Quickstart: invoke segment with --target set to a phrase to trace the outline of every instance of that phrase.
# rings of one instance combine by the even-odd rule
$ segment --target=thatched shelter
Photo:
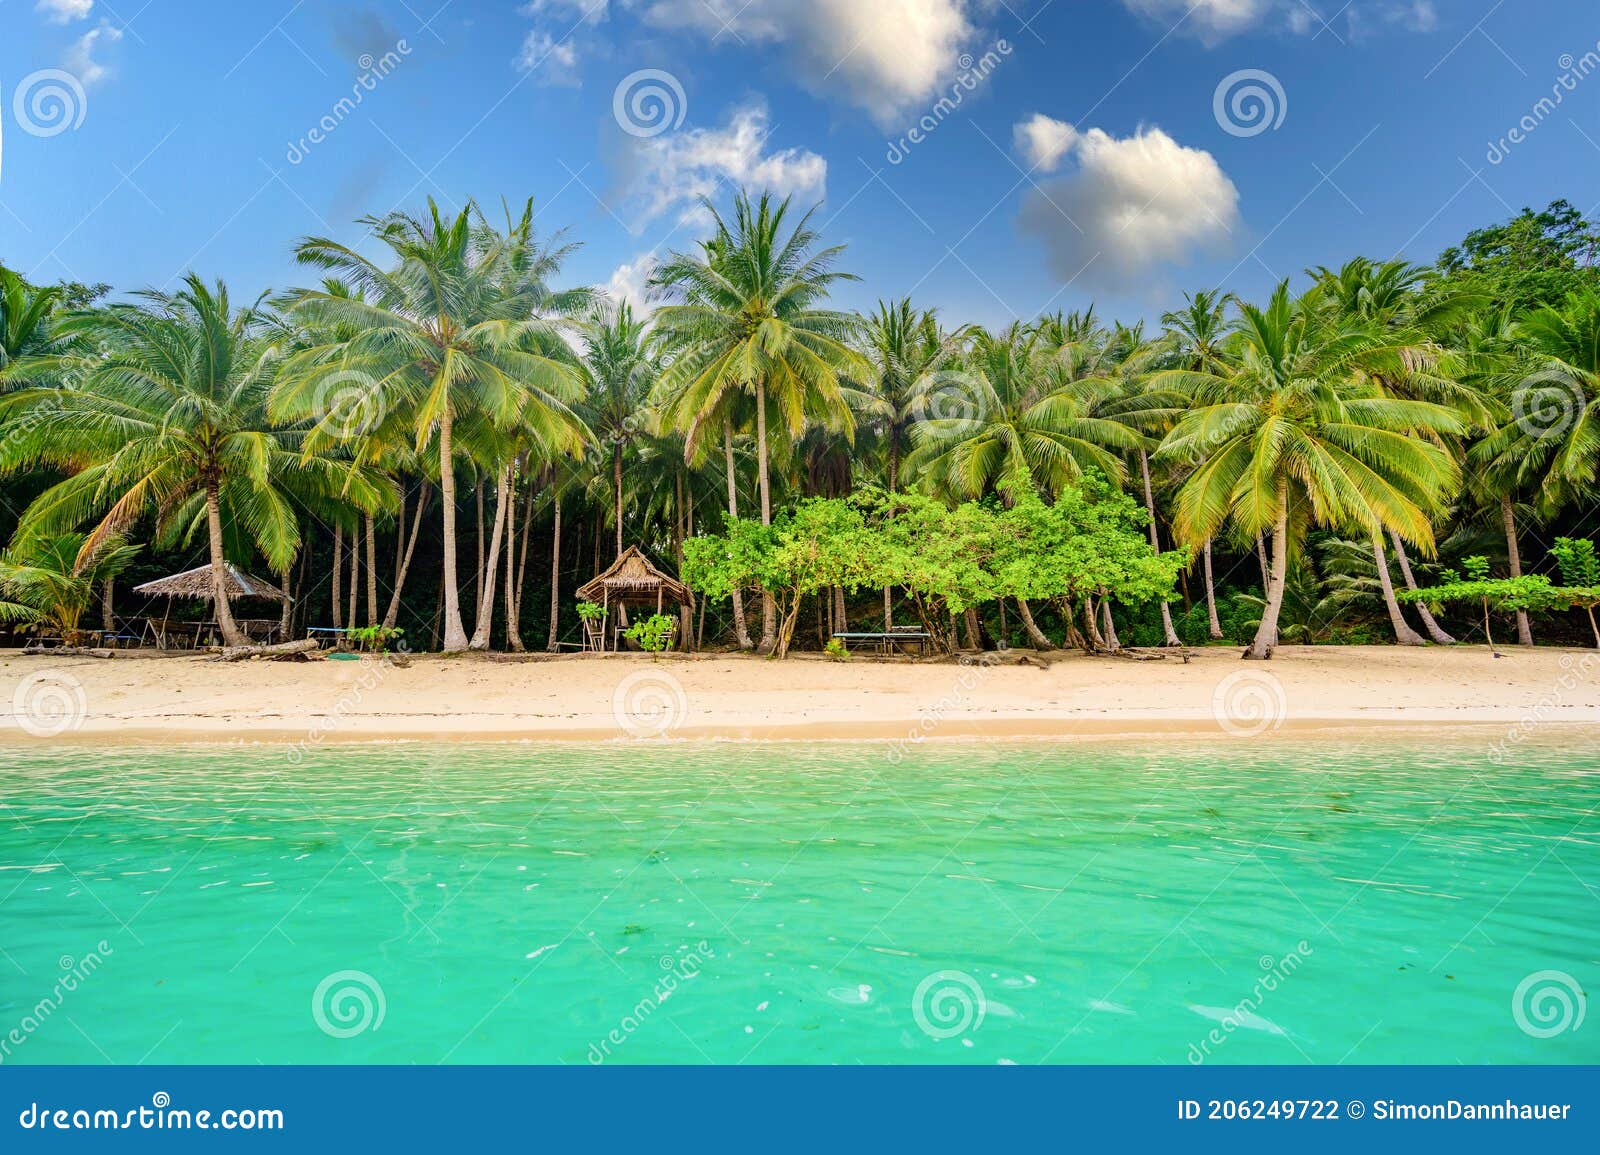
[[[144,583],[135,587],[133,592],[145,595],[196,599],[210,601],[214,596],[212,567],[208,564],[181,573]],[[283,603],[291,600],[277,586],[242,571],[230,563],[225,563],[225,580],[229,602],[243,598],[255,598]]]
[[[597,603],[609,613],[612,606],[653,606],[656,613],[661,613],[668,602],[680,607],[680,619],[693,602],[692,593],[685,584],[656,567],[637,546],[630,546],[607,568],[576,591],[579,600]],[[605,642],[601,639],[599,648],[604,648]]]

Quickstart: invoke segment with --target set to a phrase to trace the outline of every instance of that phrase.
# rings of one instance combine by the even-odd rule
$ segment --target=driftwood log
[[[93,647],[62,646],[49,648],[41,647],[28,647],[22,651],[25,656],[46,654],[57,655],[90,657],[102,659],[110,659],[116,657],[116,651],[105,648]]]
[[[320,644],[314,639],[302,639],[267,645],[252,645],[224,647],[212,660],[228,662],[244,660],[256,657],[263,657],[275,659],[291,658],[317,650]]]

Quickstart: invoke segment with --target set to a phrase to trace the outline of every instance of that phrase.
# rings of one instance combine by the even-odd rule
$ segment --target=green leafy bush
[[[665,614],[654,614],[650,617],[633,624],[622,633],[624,638],[638,645],[647,652],[654,654],[664,651],[671,642],[676,626],[674,618]]]

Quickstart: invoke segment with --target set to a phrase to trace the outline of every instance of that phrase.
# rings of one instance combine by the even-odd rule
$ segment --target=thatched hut
[[[208,564],[181,573],[144,583],[135,587],[133,592],[144,595],[194,599],[210,601],[214,595],[212,566]],[[229,602],[243,598],[255,598],[283,603],[291,599],[277,586],[242,571],[231,563],[225,563],[225,586]]]
[[[609,616],[612,606],[654,606],[654,612],[661,613],[668,603],[680,608],[680,621],[693,602],[692,593],[685,584],[656,567],[637,546],[630,546],[607,568],[576,591],[579,600],[600,604]],[[601,637],[600,648],[605,644]]]

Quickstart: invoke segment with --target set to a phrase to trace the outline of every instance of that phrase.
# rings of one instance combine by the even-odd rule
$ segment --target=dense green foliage
[[[634,542],[698,591],[694,606],[632,624],[634,641],[786,652],[833,636],[915,620],[940,649],[1020,644],[1091,649],[1231,642],[1267,658],[1279,643],[1448,642],[1491,629],[1493,613],[1513,614],[1519,642],[1581,636],[1600,587],[1589,518],[1600,477],[1600,233],[1566,201],[1472,232],[1433,267],[1358,258],[1277,286],[1263,304],[1200,290],[1154,325],[1105,323],[1090,309],[985,327],[955,324],[903,298],[855,315],[830,300],[851,274],[808,214],[768,195],[737,195],[699,243],[661,261],[641,305],[558,284],[572,243],[536,234],[531,204],[493,221],[477,206],[363,218],[366,246],[306,237],[294,253],[321,281],[241,306],[193,274],[177,289],[102,303],[104,285],[36,285],[0,268],[0,531],[9,541],[0,619],[43,632],[75,633],[99,591],[107,618],[142,608],[119,586],[208,561],[272,574],[294,598],[283,624],[349,626],[375,644],[404,634],[421,648],[522,648],[528,630],[543,627],[548,648],[576,644],[572,590]],[[242,638],[224,598],[217,612],[226,640]],[[759,632],[745,620],[745,599],[759,601]]]

